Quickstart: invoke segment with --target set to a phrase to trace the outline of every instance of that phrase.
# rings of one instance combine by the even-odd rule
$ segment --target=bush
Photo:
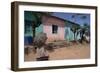
[[[46,33],[42,33],[42,32],[38,34],[37,34],[34,39],[33,44],[35,46],[39,48],[40,48],[45,45],[47,38],[47,37]]]

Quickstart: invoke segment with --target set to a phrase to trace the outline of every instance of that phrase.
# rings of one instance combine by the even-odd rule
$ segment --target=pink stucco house
[[[78,26],[79,28],[80,25],[76,23],[72,22],[68,20],[66,20],[62,18],[55,16],[43,13],[41,13],[42,15],[42,17],[40,21],[42,22],[40,26],[39,24],[39,26],[35,28],[35,35],[39,34],[41,32],[46,33],[48,38],[47,41],[48,42],[50,42],[58,40],[62,40],[73,41],[74,39],[74,34],[72,30],[71,32],[71,27],[74,26]],[[25,44],[32,44],[33,42],[33,27],[32,29],[33,19],[35,18],[32,18],[32,14],[29,13],[29,15],[26,14],[25,25],[26,26],[25,31],[26,31],[25,34],[24,39],[25,37]],[[77,39],[79,40],[80,38],[80,34],[79,34]]]
[[[64,36],[65,32],[65,28],[64,30],[65,26],[65,20],[62,19],[54,16],[44,15],[43,14],[42,20],[43,28],[43,32],[46,33],[48,38],[47,41],[51,41],[60,40],[65,40]]]

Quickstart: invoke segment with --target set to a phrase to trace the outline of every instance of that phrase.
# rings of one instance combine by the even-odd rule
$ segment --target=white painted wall
[[[0,0],[0,73],[14,73],[14,72],[10,70],[10,63],[11,59],[10,61],[11,57],[10,58],[11,50],[11,45],[10,47],[11,43],[11,35],[10,37],[11,33],[11,13],[10,11],[11,7],[10,5],[11,1],[15,1],[13,0]],[[72,68],[68,69],[61,69],[57,70],[59,69],[53,70],[46,70],[34,71],[34,73],[100,73],[100,57],[99,58],[98,60],[99,62],[99,66],[97,67],[80,68],[76,68],[70,69]],[[100,13],[100,4],[99,6],[100,0],[18,0],[21,1],[29,1],[34,2],[32,1],[36,2],[40,2],[51,3],[55,3],[70,4],[74,4],[81,5],[79,4],[84,5],[90,5],[97,6],[98,4],[99,9],[98,7],[99,11],[98,9],[99,12],[97,13]],[[25,72],[21,72],[24,73],[33,73],[33,71],[27,71]],[[100,31],[100,25],[98,25],[98,31]],[[99,44],[98,52],[100,52],[100,46]],[[100,14],[98,14],[98,19],[100,19]],[[100,37],[100,33],[98,33],[98,37]],[[99,40],[98,42],[100,43],[100,38],[97,40]],[[100,21],[98,21],[98,24],[100,24]],[[100,53],[97,54],[100,56],[100,54]]]

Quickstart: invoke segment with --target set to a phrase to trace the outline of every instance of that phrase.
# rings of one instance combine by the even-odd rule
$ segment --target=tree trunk
[[[84,39],[83,36],[83,35],[82,33],[81,42],[82,44]]]
[[[33,32],[33,40],[34,42],[35,32],[35,27],[34,24],[32,28]]]
[[[81,41],[79,42],[83,43],[84,37],[83,38],[84,32],[82,30],[81,35]]]
[[[74,34],[74,42],[76,40],[75,35],[75,31]]]

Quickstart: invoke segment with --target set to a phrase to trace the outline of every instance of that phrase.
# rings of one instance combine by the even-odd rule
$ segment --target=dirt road
[[[70,59],[81,59],[90,58],[90,48],[89,44],[77,44],[75,45],[66,47],[55,49],[54,51],[50,52],[48,52],[49,56],[49,60],[57,60]],[[36,52],[35,54],[32,50],[29,54],[24,56],[24,60],[27,61],[36,61]]]

